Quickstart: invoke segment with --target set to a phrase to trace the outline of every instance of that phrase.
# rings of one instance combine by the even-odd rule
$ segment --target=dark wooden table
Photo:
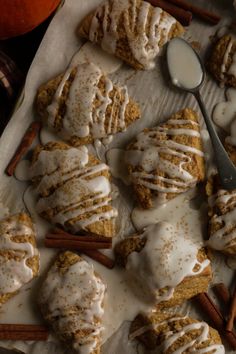
[[[35,29],[29,33],[21,36],[10,39],[4,40],[0,40],[0,51],[7,55],[15,64],[17,69],[17,79],[14,85],[14,93],[11,99],[1,85],[0,88],[0,135],[1,135],[10,117],[18,96],[24,84],[25,78],[31,63],[34,57],[42,39],[51,20],[52,16],[49,18]]]

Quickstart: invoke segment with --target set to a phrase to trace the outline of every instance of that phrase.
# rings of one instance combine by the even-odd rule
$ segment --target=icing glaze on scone
[[[145,130],[138,135],[135,142],[129,146],[125,157],[129,168],[131,179],[135,185],[139,185],[147,188],[152,191],[156,192],[158,201],[163,203],[170,199],[172,193],[175,195],[186,191],[195,186],[200,178],[196,174],[191,166],[195,165],[196,158],[203,160],[204,155],[202,150],[199,124],[190,118],[188,119],[170,119],[164,124],[157,127]],[[195,147],[191,140],[195,140]]]
[[[62,121],[61,134],[66,138],[74,137],[85,138],[91,135],[93,139],[103,138],[109,135],[113,135],[120,131],[126,130],[127,124],[125,115],[129,99],[127,87],[115,87],[115,95],[111,99],[111,93],[114,89],[114,85],[108,77],[104,76],[100,68],[91,63],[85,63],[77,66],[77,70],[69,89],[69,93],[66,102],[66,110]],[[60,105],[60,99],[63,93],[64,88],[71,75],[74,68],[69,68],[64,75],[56,91],[51,104],[47,107],[48,117],[48,125],[54,129],[55,123]],[[103,87],[99,87],[99,82],[103,78]]]
[[[103,18],[102,22],[103,36],[101,41],[101,45],[104,50],[110,53],[116,53],[118,42],[120,38],[119,28],[120,26],[121,16],[124,16],[122,18],[129,49],[135,59],[143,68],[148,69],[153,68],[155,64],[154,60],[160,51],[160,47],[168,41],[171,29],[174,24],[176,24],[176,20],[171,16],[158,7],[153,8],[148,2],[134,0],[130,1],[124,0],[119,1],[115,0],[105,2],[99,7],[93,16],[89,32],[89,39],[93,42],[98,42],[98,31],[100,27],[99,18]]]
[[[44,316],[53,326],[54,330],[65,340],[69,342],[76,352],[82,354],[99,353],[98,349],[100,346],[100,337],[102,329],[101,320],[104,312],[103,308],[103,304],[106,287],[98,275],[95,274],[92,264],[87,262],[78,256],[66,251],[62,256],[64,264],[72,257],[78,257],[69,265],[57,264],[57,262],[51,267],[41,288],[39,302]]]
[[[144,315],[138,315],[131,326],[131,339],[136,337],[147,346],[150,342],[150,349],[155,349],[159,353],[168,354],[197,353],[201,354],[206,353],[224,354],[225,350],[222,344],[218,333],[213,329],[209,327],[207,323],[190,318],[186,316],[178,315],[160,315],[159,321],[154,319],[149,318]]]
[[[155,297],[156,303],[169,300],[173,295],[176,286],[182,282],[184,278],[200,274],[211,262],[207,259],[200,263],[197,258],[199,247],[188,238],[183,235],[181,231],[176,228],[171,224],[166,222],[161,222],[156,224],[148,226],[141,235],[141,239],[145,240],[145,244],[140,252],[132,252],[127,259],[126,268],[142,285],[145,291]]]
[[[219,189],[216,194],[211,196],[209,199],[209,204],[212,209],[215,210],[210,220],[210,238],[207,244],[214,249],[228,253],[236,253],[236,191],[228,191],[221,189]]]
[[[109,221],[117,216],[117,211],[110,205],[111,201],[111,185],[109,179],[109,167],[95,158],[91,164],[87,148],[85,146],[78,148],[74,148],[64,144],[64,149],[60,149],[58,144],[51,149],[47,150],[48,143],[45,149],[41,150],[33,164],[31,170],[33,180],[37,179],[37,190],[40,196],[36,207],[38,212],[54,224],[59,224],[68,229],[74,232],[85,229],[98,222]]]
[[[17,291],[25,284],[29,282],[34,276],[34,270],[32,266],[32,262],[30,263],[34,257],[37,257],[37,261],[35,258],[35,271],[38,272],[38,250],[36,249],[34,244],[35,232],[31,224],[29,217],[25,214],[17,214],[0,221],[0,297]]]

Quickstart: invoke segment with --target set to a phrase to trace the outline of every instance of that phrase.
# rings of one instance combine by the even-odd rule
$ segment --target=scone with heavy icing
[[[125,159],[128,166],[129,175],[139,202],[143,208],[147,209],[152,207],[154,202],[163,203],[192,188],[198,183],[204,180],[205,172],[204,155],[197,113],[187,108],[177,113],[172,115],[165,123],[153,128],[146,129],[137,136],[135,140],[127,148]]]
[[[99,275],[94,272],[93,265],[74,253],[68,251],[58,255],[54,263],[48,272],[46,278],[41,286],[38,300],[42,314],[45,319],[51,326],[60,339],[73,349],[75,353],[98,354],[100,353],[102,327],[101,322],[104,311],[103,304],[106,287]]]
[[[107,0],[100,5],[96,10],[88,15],[81,23],[78,30],[78,35],[100,45],[106,51],[115,55],[123,60],[136,69],[150,69],[154,67],[156,58],[159,53],[162,46],[172,38],[181,35],[184,30],[180,23],[173,17],[158,7],[154,7],[145,1],[139,0]]]
[[[166,222],[161,222],[146,227],[142,233],[126,238],[115,246],[116,259],[119,265],[124,266],[130,276],[135,282],[135,286],[138,291],[143,293],[149,301],[154,303],[156,309],[161,309],[178,305],[197,294],[207,290],[210,281],[212,277],[210,262],[202,246],[195,244],[184,232],[171,224]]]
[[[99,67],[91,63],[84,63],[68,69],[65,73],[51,80],[39,88],[36,99],[36,110],[44,122],[54,131],[64,139],[69,141],[75,145],[79,145],[91,143],[97,139],[110,138],[117,133],[125,131],[129,125],[140,118],[140,110],[138,104],[129,97],[127,87],[125,86],[121,87],[114,85],[110,79],[102,73]]]
[[[168,354],[202,353],[213,354],[224,354],[225,350],[218,332],[214,329],[208,326],[208,324],[202,321],[198,321],[192,318],[178,314],[173,314],[162,312],[158,312],[150,316],[143,314],[138,315],[131,324],[130,333],[130,338],[137,338],[144,346],[150,350],[154,350],[155,353]]]
[[[36,247],[35,232],[34,226],[30,217],[24,213],[20,213],[8,217],[0,221],[0,306],[10,299],[12,297],[17,294],[21,287],[29,282],[38,275],[39,269],[39,253]]]
[[[88,153],[88,149],[84,146],[80,147],[73,147],[62,142],[52,142],[43,146],[39,145],[35,150],[33,155],[31,167],[31,174],[32,180],[39,197],[36,207],[37,212],[43,217],[53,224],[58,225],[73,233],[81,232],[82,231],[104,236],[111,237],[115,235],[115,219],[117,215],[117,211],[111,204],[112,199],[111,194],[110,171],[107,165]]]
[[[220,181],[218,175],[214,175],[209,178],[206,188],[208,198],[209,212],[208,210],[209,220],[209,239],[206,244],[211,248],[222,252],[229,255],[236,255],[236,190],[226,190],[221,188]]]
[[[236,38],[231,34],[226,34],[217,41],[214,46],[207,64],[208,69],[215,79],[220,83],[232,87],[236,87]]]

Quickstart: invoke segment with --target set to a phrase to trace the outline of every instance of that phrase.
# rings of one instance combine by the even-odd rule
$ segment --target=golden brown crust
[[[222,83],[228,86],[236,87],[236,77],[230,74],[228,74],[228,71],[233,61],[233,56],[236,51],[236,42],[234,41],[232,48],[229,54],[228,59],[225,64],[225,71],[222,75],[222,68],[224,61],[226,51],[230,42],[233,38],[231,34],[226,34],[217,41],[212,50],[211,54],[207,63],[207,67],[209,71],[213,76],[219,83]]]
[[[169,129],[188,128],[193,129],[200,133],[200,127],[190,124],[177,125],[168,123],[171,120],[189,120],[198,123],[198,117],[197,113],[190,109],[186,108],[174,114],[164,123],[159,126],[161,127]],[[186,155],[191,157],[191,161],[184,164],[184,168],[194,177],[196,178],[196,183],[203,181],[205,177],[205,167],[204,158],[201,156],[187,151]],[[153,199],[158,196],[159,192],[140,184],[135,180],[133,180],[133,187],[138,200],[140,204],[144,209],[150,209],[153,205]],[[169,140],[188,146],[190,146],[198,150],[203,151],[202,141],[199,137],[184,135],[168,135],[168,129],[166,134],[161,136],[163,140]],[[167,153],[160,153],[159,155],[177,165],[178,165],[182,162],[180,158],[176,156],[165,154]],[[132,181],[132,173],[137,172],[143,172],[142,166],[134,166],[128,163],[128,170]],[[164,181],[152,179],[151,183],[159,185],[161,187],[167,188],[170,186]],[[158,168],[151,173],[156,176],[167,177],[168,179],[168,174],[161,171]],[[172,199],[178,195],[177,193],[167,193],[166,198],[168,200]],[[128,144],[127,151],[135,149],[136,140],[129,145]],[[144,134],[153,131],[155,135],[155,128],[151,129],[144,129]]]
[[[126,31],[124,24],[124,13],[122,13],[119,19],[118,26],[117,25],[118,38],[116,46],[115,55],[126,62],[137,70],[143,70],[144,66],[140,62],[136,60],[132,53],[127,36]],[[94,12],[88,14],[79,25],[77,31],[78,36],[89,40],[89,34],[92,20],[96,11],[92,11]],[[100,25],[99,26],[97,33],[96,43],[101,44],[104,35],[103,30],[102,24],[104,15],[104,7],[102,12],[101,10],[96,16],[97,19]],[[175,37],[182,35],[184,31],[184,29],[180,23],[177,20],[172,26],[169,33],[168,38],[169,40]],[[151,23],[151,19],[154,8],[153,6],[150,6],[150,10],[147,23],[146,28],[147,33],[149,33]],[[164,44],[164,36],[162,33],[159,42],[161,48]],[[138,0],[136,4],[138,12],[140,10],[142,2],[141,0]],[[161,17],[166,17],[171,16],[163,10]],[[112,9],[112,1],[106,1],[109,5],[109,13]],[[129,16],[132,16],[130,9],[129,11]]]
[[[164,341],[166,333],[174,333],[179,332],[180,328],[184,326],[189,325],[194,323],[198,323],[198,321],[194,319],[188,317],[184,317],[181,315],[162,312],[157,312],[152,315],[148,317],[148,316],[143,314],[139,314],[134,320],[131,325],[130,330],[131,335],[135,332],[142,328],[146,327],[147,331],[137,337],[138,340],[142,343],[150,350],[154,350]],[[172,345],[168,351],[168,354],[172,353],[177,349],[185,344],[189,343],[196,338],[201,334],[201,330],[196,330],[196,329],[187,333]],[[211,345],[217,344],[221,344],[221,340],[219,335],[217,331],[209,326],[209,339],[205,341],[195,348],[199,350]],[[174,318],[180,318],[175,321],[169,321]],[[156,325],[159,323],[164,323],[156,327]],[[215,351],[210,351],[209,353],[213,354]]]
[[[110,219],[106,219],[97,221],[85,227],[81,232],[89,233],[103,236],[108,237],[113,237],[116,233],[116,228],[114,218]],[[63,150],[67,150],[71,148],[71,146],[64,142],[50,142],[44,145],[39,145],[35,148],[33,153],[31,167],[36,162],[41,151],[46,150],[44,151]],[[82,214],[69,220],[65,222],[65,225],[59,225],[62,227],[66,227],[67,230],[73,229],[73,225],[79,220],[83,218],[88,217],[92,215],[93,211],[91,211],[90,214]],[[58,212],[58,208],[50,208],[50,205],[47,211],[41,213],[41,216],[50,222],[52,222],[52,219],[57,212]],[[51,194],[58,188],[62,186],[64,182],[63,180],[58,184],[53,186],[50,190],[46,190],[42,192],[41,197],[47,197]],[[102,176],[106,177],[111,182],[111,175],[109,170],[105,169],[92,175],[92,179],[97,176]],[[111,204],[108,204],[96,209],[96,213],[108,212],[112,210],[113,208]],[[89,160],[87,166],[93,166],[99,164],[100,162],[97,158],[92,155],[89,155]],[[34,185],[36,188],[40,181],[42,176],[38,176],[32,179]],[[80,206],[86,208],[91,206],[91,201],[87,201]],[[96,203],[99,203],[103,200],[97,198]],[[88,176],[84,179],[89,180],[91,177]]]
[[[16,235],[18,236],[11,235],[11,240],[17,243],[21,243],[28,242],[36,249],[36,241],[34,227],[32,220],[28,214],[24,213],[18,213],[20,214],[15,214],[5,218],[0,221],[0,224],[10,223],[15,222],[19,224],[22,224],[32,229],[32,235]],[[32,270],[32,278],[31,280],[37,276],[39,271],[39,255],[34,255],[36,256],[29,257],[26,261],[27,266]],[[3,259],[8,260],[13,259],[16,261],[20,261],[21,257],[20,258],[19,253],[12,250],[0,249],[0,255]],[[16,295],[20,290],[9,293],[4,294],[0,294],[0,306]],[[0,236],[1,238],[1,231]]]
[[[37,112],[44,123],[47,124],[49,115],[47,109],[47,107],[51,104],[56,91],[63,78],[63,73],[55,78],[40,86],[37,93],[35,101],[35,107]],[[63,122],[66,112],[66,103],[69,93],[70,88],[79,67],[73,69],[69,77],[64,86],[59,102],[59,108],[55,120],[53,130],[60,135],[64,134]],[[140,118],[141,114],[138,104],[130,98],[125,110],[125,126],[127,127]],[[64,139],[74,146],[78,146],[93,143],[94,139],[91,133],[85,137],[80,137],[73,135]],[[108,94],[113,103],[115,97],[119,99],[119,104],[122,104],[125,98],[123,93],[118,93],[118,87],[114,85],[113,90]],[[105,115],[106,116],[105,123],[105,131],[107,132],[112,107],[111,103],[107,108]],[[112,113],[113,121],[112,119],[111,129],[112,129],[116,121],[119,112],[118,107],[113,108]],[[105,85],[105,76],[102,76],[98,84],[98,87],[104,95]],[[101,105],[101,101],[97,98],[94,102],[94,108]],[[118,126],[117,132],[122,132],[124,129]]]
[[[176,306],[193,297],[199,293],[206,291],[210,282],[212,278],[212,272],[210,264],[201,273],[191,277],[187,277],[176,287],[174,292],[173,297],[166,301],[163,301],[154,307],[159,310],[171,307]],[[119,243],[117,243],[114,249],[117,263],[121,266],[125,268],[129,255],[134,252],[141,252],[141,251],[145,245],[146,240],[137,235],[134,235],[123,240]],[[198,255],[197,257],[199,262],[203,262],[208,259],[207,254],[203,248],[198,251]],[[162,292],[169,290],[164,288]]]

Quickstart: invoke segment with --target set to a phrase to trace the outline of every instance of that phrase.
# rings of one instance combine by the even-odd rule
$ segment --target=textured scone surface
[[[62,142],[52,142],[43,146],[39,145],[34,151],[31,168],[31,175],[34,186],[39,195],[39,199],[36,206],[38,213],[53,224],[58,225],[73,233],[82,231],[104,236],[111,237],[115,235],[115,219],[117,215],[117,211],[111,206],[111,188],[109,167],[90,154],[85,146],[79,147],[74,147]]]
[[[219,334],[216,330],[208,326],[205,322],[201,322],[189,317],[177,314],[176,315],[163,312],[157,312],[150,316],[147,316],[143,314],[138,315],[131,324],[130,335],[135,337],[144,344],[147,348],[151,350],[155,349],[164,354],[172,354],[181,349],[181,353],[186,354],[193,350],[194,352],[203,349],[207,349],[206,353],[213,354],[217,348],[218,349],[217,353],[225,353]],[[138,335],[139,330],[142,334]],[[134,333],[137,332],[137,338]]]
[[[209,178],[206,188],[206,190],[208,197],[208,204],[209,226],[209,239],[207,245],[212,248],[222,252],[229,255],[236,255],[236,235],[235,237],[236,229],[236,190],[225,190],[221,187],[219,177],[218,175],[214,175]]]
[[[137,136],[135,140],[127,148],[125,159],[127,164],[131,180],[138,200],[143,208],[147,209],[153,207],[153,199],[156,199],[160,203],[164,203],[169,200],[193,187],[198,183],[204,180],[205,174],[205,169],[203,149],[197,113],[187,108],[174,114],[164,123],[154,128],[146,129]]]
[[[207,290],[209,283],[212,278],[211,266],[203,247],[194,245],[190,239],[170,224],[171,223],[161,222],[154,225],[150,225],[144,229],[143,233],[128,237],[115,245],[115,252],[117,263],[125,268],[129,275],[135,282],[135,288],[137,292],[146,296],[147,301],[151,301],[154,305],[156,309],[162,309],[178,305],[197,294]],[[181,244],[185,243],[185,249],[181,250]]]
[[[88,144],[97,139],[104,138],[126,130],[129,125],[140,118],[140,109],[137,103],[130,98],[126,87],[121,87],[114,85],[110,79],[102,73],[98,67],[91,63],[85,63],[68,69],[65,73],[51,80],[40,87],[37,94],[35,104],[38,114],[45,123],[65,140],[69,140],[74,145],[79,145]]]
[[[34,226],[30,217],[24,213],[20,213],[8,217],[0,221],[0,305],[6,302],[18,292],[20,288],[37,276],[39,269],[39,254],[36,247],[35,232]]]
[[[102,328],[101,323],[101,319],[103,315],[103,303],[105,291],[105,286],[100,277],[94,271],[93,266],[78,255],[72,252],[66,251],[58,255],[54,263],[48,272],[40,290],[38,301],[43,315],[47,322],[49,322],[60,339],[65,342],[78,353],[83,352],[90,354],[100,354],[101,337],[100,337]]]
[[[141,0],[133,1],[135,0],[110,0],[101,4],[95,11],[91,13],[83,20],[78,29],[78,35],[91,41],[100,44],[104,50],[115,55],[123,60],[136,69],[150,69],[154,67],[156,57],[159,53],[161,47],[169,40],[174,37],[181,35],[185,31],[180,23],[167,13],[160,8],[151,6],[149,3]]]
[[[218,82],[224,84],[228,86],[236,87],[236,76],[232,70],[232,65],[234,60],[233,58],[236,51],[236,42],[233,36],[229,34],[226,34],[217,41],[213,47],[211,54],[207,63],[207,67],[209,71]]]

